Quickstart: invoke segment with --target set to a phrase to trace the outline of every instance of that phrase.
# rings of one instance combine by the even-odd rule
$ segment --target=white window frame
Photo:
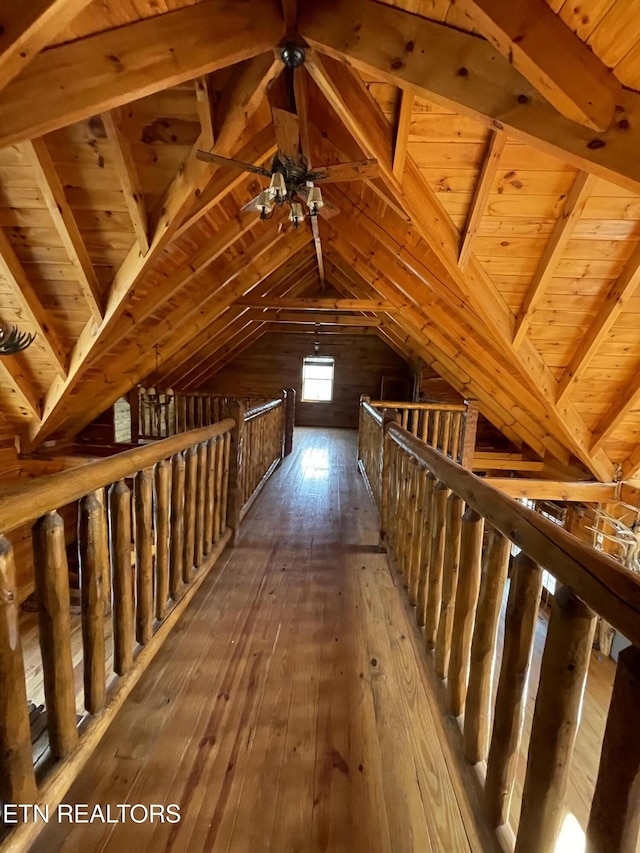
[[[303,358],[302,371],[301,396],[301,402],[308,403],[329,403],[333,402],[334,387],[335,379],[335,358],[327,356],[309,356]],[[330,398],[325,400],[307,399],[305,396],[305,367],[309,364],[315,363],[321,365],[331,366],[331,389]]]

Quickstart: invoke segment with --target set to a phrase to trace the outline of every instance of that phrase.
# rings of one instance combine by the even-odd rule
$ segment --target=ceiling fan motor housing
[[[292,42],[288,42],[283,47],[281,53],[281,59],[286,67],[293,69],[301,67],[305,61],[305,51],[303,47]]]

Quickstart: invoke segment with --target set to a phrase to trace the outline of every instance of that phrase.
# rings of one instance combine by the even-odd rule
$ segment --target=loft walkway
[[[50,824],[32,847],[33,851],[230,851],[345,852],[466,851],[483,849],[420,659],[419,645],[384,555],[378,552],[378,519],[356,467],[355,435],[346,431],[297,429],[294,448],[247,515],[236,550],[229,550],[202,584],[182,618],[140,680],[64,801],[83,803],[180,804],[182,819],[178,825],[64,825]]]

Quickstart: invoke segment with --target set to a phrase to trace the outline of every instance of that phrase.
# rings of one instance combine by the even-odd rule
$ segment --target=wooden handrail
[[[588,605],[636,644],[640,645],[640,577],[629,571],[603,552],[598,552],[559,526],[511,498],[416,438],[396,424],[390,424],[389,429],[390,436],[399,447],[423,464],[439,479],[538,564],[549,571],[563,584],[568,586]]]
[[[468,409],[466,404],[427,402],[386,401],[377,401],[370,401],[369,405],[375,408],[406,409],[421,411],[451,411],[464,412]]]
[[[383,417],[382,413],[375,408],[375,404],[370,402],[366,400],[362,400],[361,405],[370,416],[377,422],[381,425],[383,421]]]
[[[251,420],[261,417],[273,409],[277,408],[284,405],[284,401],[281,399],[275,399],[255,406],[247,410],[244,415],[244,422],[246,423]]]
[[[224,434],[230,431],[236,425],[233,420],[227,418],[210,426],[175,435],[152,444],[129,450],[117,455],[94,461],[73,469],[45,476],[36,480],[20,483],[0,492],[0,531],[6,533],[31,520],[81,498],[88,493],[125,478],[132,476],[140,470],[182,451],[188,447]]]

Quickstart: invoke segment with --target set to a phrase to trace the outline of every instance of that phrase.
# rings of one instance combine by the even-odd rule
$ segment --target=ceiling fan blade
[[[267,177],[271,177],[271,172],[261,167],[255,166],[252,164],[237,160],[220,156],[206,151],[198,150],[196,154],[197,158],[204,161],[214,163],[221,166],[230,166],[234,168]]]
[[[308,174],[307,178],[315,183],[330,183],[355,180],[367,178],[374,178],[379,176],[379,165],[377,160],[373,159],[366,159],[357,161],[317,167]]]
[[[248,202],[241,208],[241,212],[245,212],[252,209],[257,212],[256,206],[259,196],[256,196]]]
[[[301,164],[302,160],[300,142],[300,125],[298,116],[294,113],[276,107],[272,107],[272,113],[276,139],[280,156],[285,159],[290,160],[297,164]]]

